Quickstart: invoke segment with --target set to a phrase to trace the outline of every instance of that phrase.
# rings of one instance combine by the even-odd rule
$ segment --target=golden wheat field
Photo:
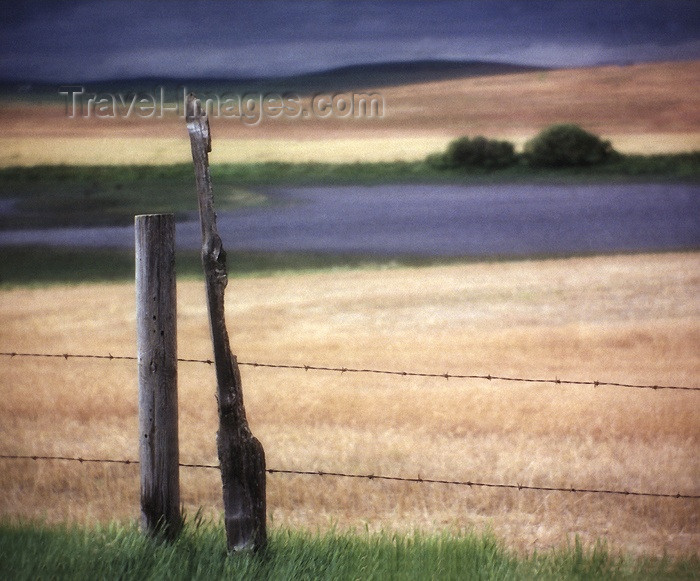
[[[437,267],[342,270],[232,279],[227,290],[227,318],[233,349],[242,362],[319,365],[427,372],[697,386],[700,375],[700,253],[680,253],[454,265]],[[690,494],[700,493],[700,409],[698,392],[396,376],[241,367],[250,426],[265,446],[268,468],[340,472],[540,486],[595,488]],[[268,476],[268,515],[273,524],[318,529],[333,527],[396,530],[491,530],[523,552],[563,545],[578,535],[587,544],[603,537],[615,549],[656,554],[695,551],[700,544],[700,502],[693,500],[549,492],[272,474]],[[137,459],[137,378],[135,361],[4,358],[0,358],[0,453],[93,457]],[[132,284],[84,285],[0,290],[0,351],[135,355],[134,289]],[[136,519],[139,513],[138,466],[0,459],[1,515],[84,522]],[[214,370],[202,363],[179,363],[181,463],[216,463],[215,440],[217,425]],[[178,281],[178,348],[180,358],[211,358],[203,283],[193,280]],[[182,504],[191,516],[200,507],[212,517],[222,508],[219,474],[216,470],[181,468]]]
[[[236,118],[211,117],[212,132],[216,142],[211,159],[213,163],[247,163],[267,161],[300,162],[376,162],[421,159],[444,148],[454,137],[483,135],[512,141],[518,147],[552,123],[573,122],[608,139],[623,153],[675,153],[700,149],[700,100],[696,88],[700,79],[700,61],[683,61],[559,70],[445,80],[384,87],[359,87],[356,93],[380,95],[384,106],[382,116],[315,117],[264,119],[258,124],[249,125]],[[46,164],[156,164],[185,163],[191,160],[184,119],[174,113],[146,118],[118,116],[108,119],[89,116],[69,118],[65,103],[7,101],[1,108],[0,167]],[[303,107],[310,109],[310,97],[304,97]]]

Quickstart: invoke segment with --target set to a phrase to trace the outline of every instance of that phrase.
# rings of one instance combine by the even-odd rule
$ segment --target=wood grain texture
[[[181,528],[179,476],[177,369],[175,250],[175,232],[174,215],[140,215],[135,218],[137,333],[139,393],[139,425],[141,492],[141,522],[143,530],[149,534],[163,534],[168,538],[174,538]]]
[[[216,216],[213,206],[213,195],[208,156],[212,148],[208,121],[194,96],[190,94],[187,105],[187,125],[190,136],[196,179],[202,235],[202,260],[205,278],[207,301],[216,372],[219,421],[217,446],[222,478],[225,522],[228,549],[232,551],[261,549],[266,543],[265,457],[263,447],[250,431],[244,408],[241,378],[236,358],[231,352],[224,314],[224,295],[227,284],[226,255],[216,225]]]

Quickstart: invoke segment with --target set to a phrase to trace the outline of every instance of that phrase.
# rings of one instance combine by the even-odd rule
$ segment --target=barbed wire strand
[[[404,477],[369,474],[358,474],[341,472],[267,468],[266,473],[273,474],[330,477],[402,482],[420,484],[436,484],[473,487],[536,491],[602,494],[641,497],[666,498],[700,500],[700,495],[643,492],[624,490],[524,485],[519,484],[488,483],[484,482],[453,480],[417,477]],[[139,464],[139,460],[121,459],[103,459],[61,456],[31,455],[0,455],[0,459],[13,460],[23,460],[72,461],[81,463],[99,463],[133,465]],[[213,464],[187,463],[179,463],[179,467],[213,469],[220,470],[220,466]]]
[[[267,368],[312,371],[318,371],[359,374],[375,374],[410,377],[454,379],[466,379],[495,381],[599,387],[603,386],[642,389],[665,390],[700,391],[700,387],[696,387],[673,385],[637,384],[594,380],[590,381],[557,379],[527,378],[497,375],[438,373],[403,371],[362,368],[337,367],[295,364],[277,364],[239,361],[238,365],[259,368]],[[111,354],[101,355],[62,353],[63,354],[14,352],[0,352],[0,356],[11,357],[62,358],[117,360],[137,361],[137,356],[115,356]],[[178,358],[177,362],[206,364],[212,365],[213,361],[209,359]]]

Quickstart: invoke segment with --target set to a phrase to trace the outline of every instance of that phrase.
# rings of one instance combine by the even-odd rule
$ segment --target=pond
[[[226,250],[290,251],[387,255],[450,256],[487,257],[637,251],[700,249],[700,188],[692,184],[501,185],[402,185],[361,186],[275,187],[265,189],[271,205],[220,213],[217,221]],[[14,244],[105,247],[133,247],[133,227],[73,228],[7,231],[0,232],[0,245]],[[200,243],[200,228],[195,216],[177,224],[177,247],[196,250]]]

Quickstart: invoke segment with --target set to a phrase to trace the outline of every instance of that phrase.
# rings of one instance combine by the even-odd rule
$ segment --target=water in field
[[[442,185],[406,185],[270,188],[264,190],[273,203],[263,207],[246,208],[219,214],[217,223],[227,250],[302,251],[388,255],[456,256],[511,256],[630,251],[700,249],[700,188],[691,184],[621,184],[617,185],[498,185],[476,186]],[[43,244],[67,246],[116,247],[133,247],[132,227],[100,227],[10,231],[0,232],[0,244]],[[180,248],[197,249],[201,240],[199,225],[194,214],[190,219],[177,224],[177,241]]]

